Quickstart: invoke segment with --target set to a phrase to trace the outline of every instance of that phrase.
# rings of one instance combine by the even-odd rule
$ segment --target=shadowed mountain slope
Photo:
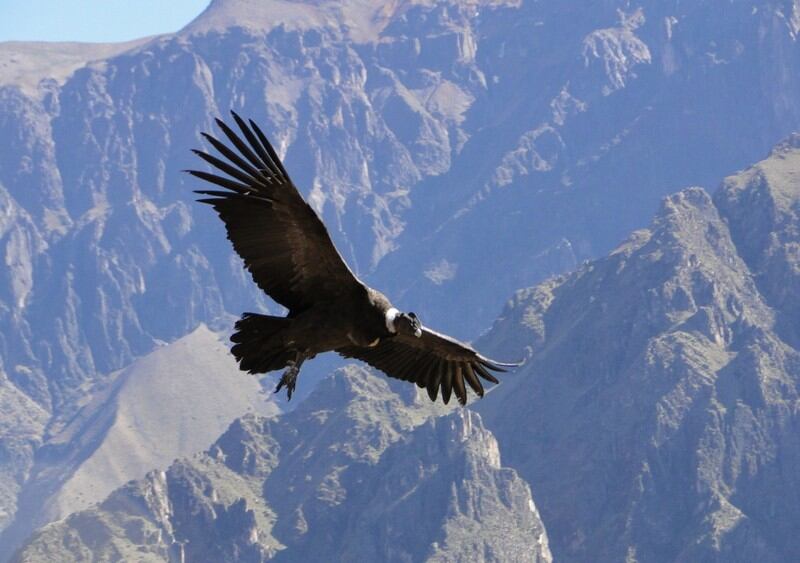
[[[556,557],[568,561],[609,560],[670,561],[792,561],[800,557],[800,478],[800,420],[797,407],[800,396],[800,351],[797,347],[798,247],[800,240],[800,146],[794,136],[757,165],[725,180],[713,201],[703,189],[690,188],[666,199],[652,226],[634,234],[608,257],[587,264],[577,272],[518,293],[483,344],[504,351],[526,346],[530,356],[524,373],[516,375],[477,407],[497,437],[505,460],[533,485]]]

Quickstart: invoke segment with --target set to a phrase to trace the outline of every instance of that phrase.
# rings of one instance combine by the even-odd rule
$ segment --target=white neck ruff
[[[400,311],[396,308],[392,307],[385,313],[385,320],[386,326],[390,333],[395,334],[397,331],[395,325],[395,319],[400,315]]]

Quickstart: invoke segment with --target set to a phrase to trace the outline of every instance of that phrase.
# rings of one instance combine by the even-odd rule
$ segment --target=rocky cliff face
[[[796,96],[785,94],[798,88],[797,6],[795,2],[694,3],[670,2],[573,2],[523,2],[518,9],[493,12],[478,10],[476,63],[487,81],[471,105],[463,126],[469,137],[446,173],[423,181],[419,193],[430,194],[433,203],[415,206],[396,250],[381,263],[375,278],[403,292],[407,302],[466,338],[491,323],[507,294],[542,278],[574,268],[584,260],[607,253],[632,230],[646,226],[662,197],[691,185],[716,186],[722,177],[763,158],[773,145],[797,129],[800,112]],[[467,307],[469,320],[450,324],[450,311]],[[492,291],[476,281],[483,279],[491,271]],[[404,282],[409,273],[416,277],[414,286]]]
[[[194,164],[187,149],[201,144],[199,133],[232,108],[263,123],[301,189],[326,220],[336,243],[360,275],[391,293],[400,307],[421,312],[425,323],[469,339],[490,323],[510,293],[610,250],[626,233],[645,224],[662,196],[688,185],[713,185],[725,174],[748,165],[800,125],[796,2],[715,0],[689,6],[682,2],[612,2],[402,1],[379,7],[361,0],[310,2],[219,0],[182,32],[124,46],[0,44],[0,251],[6,267],[0,271],[0,400],[4,406],[0,447],[0,528],[11,524],[38,450],[53,444],[90,400],[112,386],[113,373],[153,350],[159,341],[173,342],[204,322],[215,328],[230,326],[229,314],[270,307],[240,268],[215,217],[191,203],[191,184],[179,171]],[[753,203],[763,216],[754,224],[745,212],[725,211],[737,252],[750,271],[782,342],[797,346],[795,274],[791,203]],[[731,184],[714,209],[738,209],[739,188]],[[769,228],[773,238],[751,232]]]
[[[198,132],[212,128],[212,118],[234,108],[264,123],[304,192],[326,219],[340,248],[357,269],[367,271],[391,250],[403,228],[402,213],[410,204],[409,193],[422,177],[447,170],[471,90],[481,86],[461,79],[474,71],[467,7],[446,10],[412,6],[420,14],[432,14],[423,34],[431,36],[430,55],[444,70],[424,73],[419,92],[411,93],[377,57],[378,43],[354,45],[339,20],[326,20],[318,26],[281,24],[277,19],[256,29],[203,27],[210,15],[182,34],[156,39],[106,59],[91,50],[63,49],[66,67],[42,67],[41,46],[13,46],[11,61],[28,60],[38,82],[5,68],[0,77],[0,133],[5,143],[0,159],[0,248],[7,266],[0,276],[0,356],[6,384],[15,401],[34,402],[41,415],[31,429],[3,440],[10,461],[5,526],[16,512],[13,499],[31,469],[33,451],[59,434],[89,396],[107,387],[110,374],[153,349],[158,341],[173,341],[205,321],[213,327],[231,324],[227,313],[269,307],[233,256],[217,218],[193,205],[190,185],[179,171],[193,164],[188,149],[202,144]],[[413,39],[398,40],[397,49],[415,50]],[[95,54],[100,60],[80,66]],[[234,13],[236,6],[215,6]],[[462,100],[455,108],[443,101]]]
[[[211,128],[211,119],[233,108],[265,124],[298,183],[330,225],[337,243],[355,267],[429,315],[429,322],[468,337],[488,324],[509,292],[608,249],[630,229],[644,224],[661,196],[685,185],[713,183],[727,171],[746,165],[797,126],[793,7],[761,1],[731,10],[652,3],[633,10],[613,3],[584,10],[569,2],[556,8],[518,2],[401,2],[379,11],[362,2],[276,3],[258,7],[242,1],[218,1],[182,32],[133,46],[130,50],[39,82],[35,91],[19,72],[2,75],[0,131],[7,143],[0,164],[3,248],[8,268],[3,283],[2,350],[9,376],[21,390],[49,410],[68,416],[85,386],[151,349],[154,339],[171,340],[228,312],[266,305],[237,266],[214,218],[191,205],[190,183],[178,172],[191,163],[188,147],[200,145],[199,131]],[[486,269],[499,273],[492,287],[470,281]],[[447,311],[470,302],[473,313],[455,321]]]
[[[17,556],[18,560],[140,556],[174,560],[208,557],[236,560],[313,560],[321,557],[351,560],[550,560],[550,551],[563,560],[690,561],[793,561],[800,555],[797,506],[800,484],[794,469],[800,456],[797,411],[800,358],[788,314],[794,311],[800,217],[800,145],[792,138],[776,147],[766,160],[725,180],[713,199],[701,188],[689,188],[666,199],[650,228],[636,232],[606,258],[587,263],[576,272],[519,292],[480,345],[506,355],[527,349],[526,366],[472,406],[481,414],[415,402],[412,389],[378,377],[352,366],[324,381],[298,409],[273,420],[249,416],[234,423],[207,453],[120,489],[97,507],[41,529]],[[523,477],[532,485],[543,516],[539,518]]]
[[[547,539],[527,485],[513,471],[502,467],[497,444],[476,413],[461,410],[446,417],[428,418],[433,411],[427,403],[417,404],[413,394],[397,395],[383,378],[377,378],[361,368],[349,367],[325,380],[297,410],[272,420],[251,416],[236,421],[205,455],[177,462],[165,472],[155,472],[118,490],[99,506],[42,529],[17,556],[18,561],[83,561],[86,557],[182,561],[344,560],[419,561],[550,561]]]
[[[565,560],[619,560],[660,561],[735,560],[790,561],[799,557],[797,501],[800,485],[795,469],[799,454],[797,399],[800,393],[800,354],[796,338],[797,276],[800,215],[800,151],[794,138],[778,146],[766,160],[725,181],[713,200],[703,189],[691,188],[666,199],[652,226],[635,234],[607,258],[587,264],[576,273],[518,293],[487,341],[499,350],[528,346],[529,358],[525,371],[511,378],[478,407],[500,443],[504,459],[531,483],[550,535],[554,555]]]

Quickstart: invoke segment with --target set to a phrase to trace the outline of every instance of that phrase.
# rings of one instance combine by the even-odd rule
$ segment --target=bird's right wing
[[[485,393],[480,379],[495,383],[499,382],[489,371],[503,371],[521,364],[497,362],[481,355],[470,346],[455,339],[424,327],[420,338],[400,334],[384,339],[376,347],[365,347],[349,346],[336,351],[344,357],[357,358],[382,371],[391,377],[414,382],[421,388],[425,387],[431,400],[436,401],[440,387],[444,404],[448,403],[454,391],[460,404],[466,404],[467,396],[465,382],[481,398]]]
[[[196,191],[209,197],[198,200],[214,207],[225,224],[228,236],[258,286],[273,299],[293,312],[305,310],[321,300],[333,301],[345,294],[365,290],[336,249],[323,223],[294,186],[276,153],[258,126],[251,120],[248,126],[239,116],[231,112],[243,135],[244,140],[220,120],[215,120],[235,150],[208,134],[202,134],[223,158],[197,150],[192,151],[225,176],[197,170],[188,170],[190,174],[225,189]]]

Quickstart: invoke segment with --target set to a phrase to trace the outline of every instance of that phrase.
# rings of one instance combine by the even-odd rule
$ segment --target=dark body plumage
[[[286,385],[290,399],[302,361],[323,352],[334,351],[345,357],[360,359],[392,377],[414,382],[436,400],[440,389],[445,404],[455,394],[461,404],[466,403],[466,385],[481,397],[484,392],[481,379],[498,382],[490,372],[518,365],[496,362],[479,354],[468,345],[423,327],[414,314],[399,312],[383,294],[367,286],[352,273],[334,246],[324,225],[293,184],[276,153],[260,129],[250,120],[249,125],[233,112],[241,136],[220,120],[216,121],[232,148],[208,134],[203,134],[221,157],[196,150],[192,151],[225,176],[191,169],[189,173],[224,189],[196,191],[206,197],[198,201],[212,205],[225,223],[229,239],[260,289],[289,310],[286,318],[247,313],[236,323],[232,351],[242,369],[251,373],[262,373],[288,367],[275,391]]]

